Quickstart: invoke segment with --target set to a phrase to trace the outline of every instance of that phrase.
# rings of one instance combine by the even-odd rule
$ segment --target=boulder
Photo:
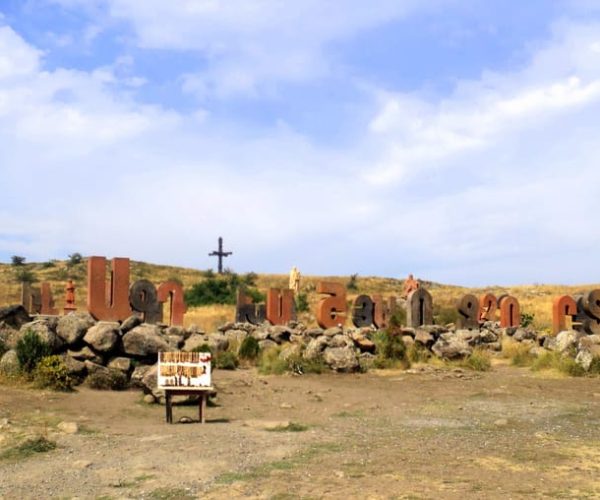
[[[352,372],[359,369],[359,362],[354,349],[347,347],[334,347],[330,348],[326,348],[323,353],[323,358],[325,362],[332,369],[339,372]]]
[[[265,340],[270,337],[269,336],[269,330],[266,328],[260,328],[253,331],[252,336],[257,340]]]
[[[353,337],[354,344],[358,347],[361,352],[374,353],[376,349],[376,345],[372,341],[365,337]]]
[[[430,347],[436,341],[433,335],[427,331],[421,328],[416,330],[414,342],[422,345],[426,347]]]
[[[152,357],[156,356],[158,352],[172,350],[160,333],[161,331],[157,325],[143,324],[138,326],[123,336],[123,348],[125,353],[132,356],[143,357]]]
[[[126,373],[130,371],[131,365],[131,359],[124,357],[116,357],[111,359],[108,364],[108,368],[119,370]]]
[[[48,344],[53,354],[54,353],[58,352],[64,347],[64,342],[51,328],[48,322],[41,320],[36,320],[32,322],[24,324],[19,331],[18,338],[22,338],[28,330],[37,334],[40,338],[42,340]]]
[[[67,369],[70,376],[78,378],[83,378],[87,372],[86,364],[82,361],[77,360],[66,354],[63,354],[62,359]]]
[[[521,342],[525,340],[535,340],[537,337],[537,333],[532,330],[527,329],[523,328],[518,328],[514,334],[513,337],[514,340]]]
[[[566,330],[568,331],[563,331],[557,334],[555,341],[554,350],[560,353],[563,353],[571,349],[575,349],[579,341],[585,334],[574,330]]]
[[[18,359],[16,350],[8,350],[0,359],[0,373],[7,375],[16,375],[20,369],[20,365]]]
[[[313,359],[317,358],[321,356],[324,350],[328,345],[328,338],[324,336],[321,336],[316,338],[311,339],[307,345],[303,355],[304,358],[309,359]]]
[[[0,343],[5,345],[4,346],[9,349],[12,349],[16,348],[16,344],[18,340],[19,336],[19,330],[16,329],[3,322],[0,322]]]
[[[242,342],[248,335],[248,331],[242,330],[237,329],[235,330],[229,330],[224,333],[223,338],[227,340],[228,344],[235,343],[239,346]]]
[[[152,366],[148,365],[137,365],[134,369],[131,375],[130,380],[131,385],[139,388],[143,388],[143,379],[146,374],[151,370]]]
[[[143,376],[141,380],[142,387],[144,390],[144,392],[153,394],[157,391],[158,369],[158,363],[148,368]]]
[[[588,371],[591,365],[594,358],[593,354],[587,350],[580,350],[575,358],[575,362],[581,366],[585,371]]]
[[[283,346],[279,355],[279,357],[287,361],[289,359],[295,357],[300,356],[302,352],[302,348],[301,345],[288,343]]]
[[[183,346],[182,350],[188,352],[200,347],[205,344],[209,346],[214,352],[226,351],[229,346],[229,340],[225,335],[221,334],[203,335],[197,334],[193,334],[188,337]]]
[[[121,323],[120,329],[122,334],[124,334],[143,323],[142,318],[136,315],[131,315],[133,316],[130,316]]]
[[[94,373],[98,371],[107,371],[108,369],[104,366],[100,364],[92,362],[93,361],[86,360],[84,363],[88,374],[90,374]]]
[[[335,335],[334,337],[330,338],[329,343],[328,342],[329,347],[353,347],[354,343],[350,337],[345,335],[339,334],[341,335]]]
[[[480,338],[481,342],[486,343],[493,343],[498,341],[498,336],[494,331],[487,329],[482,329],[480,332]]]
[[[279,325],[275,325],[268,328],[269,338],[274,341],[280,344],[284,342],[289,342],[292,334],[292,330],[286,326]]]
[[[588,349],[596,345],[600,345],[600,335],[584,335],[586,336],[582,336],[579,340],[578,347],[579,350],[584,349]]]
[[[401,338],[406,347],[408,347],[414,344],[415,342],[414,338],[412,336],[408,335],[403,335]]]
[[[459,337],[441,338],[445,336],[443,335],[432,347],[432,352],[440,358],[450,360],[463,358],[469,356],[472,352],[472,348],[466,340],[458,338]]]
[[[78,312],[72,312],[60,318],[56,328],[57,335],[69,345],[73,345],[83,338],[89,328],[91,328],[96,322],[92,316],[88,313]]]
[[[343,333],[343,328],[339,326],[334,326],[336,327],[332,327],[328,328],[322,332],[324,336],[332,337],[336,335],[344,334]]]
[[[84,346],[83,348],[77,351],[71,350],[67,351],[68,356],[76,360],[82,361],[89,360],[95,363],[102,363],[102,358],[88,347],[89,346]]]
[[[311,328],[313,329],[308,329],[304,331],[304,335],[315,338],[318,337],[322,336],[324,332],[325,331],[319,328]]]
[[[118,331],[119,333],[119,323],[102,321],[88,329],[83,338],[84,342],[91,346],[97,351],[105,353],[113,350],[119,338]]]
[[[24,307],[21,305],[11,305],[13,306],[4,307],[0,308],[0,321],[13,328],[18,330],[25,324],[31,322],[31,318]]]
[[[481,336],[479,331],[477,330],[459,329],[454,332],[454,334],[450,333],[441,334],[440,338],[447,340],[451,338],[458,341],[463,341],[467,343],[471,346],[477,346],[481,341]]]

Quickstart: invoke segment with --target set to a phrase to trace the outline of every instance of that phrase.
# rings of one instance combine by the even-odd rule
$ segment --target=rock
[[[172,350],[180,350],[183,345],[184,345],[185,341],[185,337],[182,335],[174,335],[166,334],[165,338],[167,342],[172,348]]]
[[[315,338],[318,337],[322,336],[324,332],[325,331],[319,328],[311,328],[313,329],[309,329],[305,330],[304,335]]]
[[[99,356],[87,346],[84,346],[83,348],[77,351],[69,350],[67,352],[68,356],[76,360],[84,361],[89,360],[95,363],[102,363],[102,358]]]
[[[238,329],[230,330],[226,331],[222,337],[217,336],[224,339],[227,341],[227,345],[235,344],[239,347],[243,341],[249,334],[247,331]]]
[[[128,332],[134,328],[142,324],[142,318],[136,315],[131,315],[133,316],[130,316],[121,323],[120,329],[122,334],[124,334]]]
[[[575,362],[579,365],[586,371],[588,371],[591,365],[594,358],[591,352],[587,350],[580,350],[575,358]]]
[[[90,461],[82,460],[77,460],[79,461],[75,461],[71,464],[74,469],[83,470],[89,468],[90,466],[94,464]]]
[[[276,325],[268,328],[269,334],[269,338],[276,342],[280,344],[284,342],[289,342],[292,334],[292,330],[286,326]]]
[[[31,322],[31,318],[24,307],[21,305],[11,305],[13,306],[4,307],[0,308],[0,321],[13,328],[18,330],[25,324]]]
[[[555,350],[560,353],[563,353],[571,349],[575,349],[575,348],[578,343],[579,339],[585,335],[584,333],[573,330],[566,330],[568,331],[563,331],[557,334],[556,339]]]
[[[63,421],[63,422],[58,423],[57,428],[64,433],[69,434],[77,434],[79,430],[78,424],[75,422],[69,422]]]
[[[132,356],[145,357],[154,357],[159,352],[169,351],[170,347],[160,334],[160,328],[155,325],[143,324],[138,326],[123,336],[123,348],[125,353]]]
[[[471,346],[475,346],[479,344],[481,340],[480,332],[477,330],[459,329],[454,332],[454,334],[450,333],[441,334],[440,338],[442,337],[447,340],[451,336],[458,341],[463,341],[467,343]]]
[[[285,403],[281,403],[280,406],[281,409],[292,409],[295,407],[292,404],[283,402]]]
[[[119,338],[118,332],[119,330],[119,324],[115,322],[108,322],[102,321],[88,329],[87,333],[84,335],[83,340],[97,351],[106,353],[113,350]]]
[[[430,347],[435,341],[435,340],[432,334],[423,329],[420,328],[416,330],[414,342],[422,345],[426,347]]]
[[[401,335],[404,336],[411,336],[414,340],[414,338],[416,334],[416,330],[413,328],[408,327],[404,327],[402,328],[401,329]]]
[[[514,334],[513,337],[514,340],[521,342],[525,340],[534,340],[537,338],[537,334],[534,331],[522,328],[518,328]]]
[[[462,339],[456,338],[448,339],[440,338],[432,347],[432,352],[437,356],[443,359],[457,359],[467,357],[472,353],[472,349],[468,342]]]
[[[484,329],[480,331],[480,340],[484,343],[494,343],[498,341],[498,335],[494,332],[492,330]]]
[[[218,331],[223,332],[227,332],[225,331],[230,330],[235,328],[235,323],[231,322],[228,322],[223,325],[219,327],[218,326]]]
[[[269,336],[269,330],[265,328],[259,328],[252,333],[252,336],[257,340],[265,340],[270,337]]]
[[[343,328],[339,326],[335,326],[337,327],[332,327],[327,329],[323,331],[323,335],[327,336],[328,337],[334,337],[332,336],[343,334]]]
[[[360,371],[365,372],[372,368],[374,364],[376,357],[375,355],[369,352],[363,352],[358,356],[359,361],[359,365]],[[412,336],[411,339],[412,341]]]
[[[82,361],[77,360],[66,354],[65,353],[62,357],[64,363],[67,368],[69,375],[73,377],[79,378],[83,378],[87,372],[86,364]]]
[[[265,351],[269,349],[277,347],[278,345],[276,342],[270,339],[267,339],[259,341],[259,345],[260,349]]]
[[[508,424],[508,420],[504,418],[505,419],[499,419],[495,421],[494,420],[494,425],[498,427],[506,427]]]
[[[600,345],[600,335],[584,335],[586,336],[582,336],[579,340],[578,347],[579,350],[584,349],[588,349],[596,345]]]
[[[142,386],[145,392],[154,394],[157,389],[158,365],[157,363],[149,368],[143,376],[141,380]]]
[[[149,404],[154,404],[157,402],[152,394],[146,394],[143,399],[144,403]]]
[[[359,366],[359,362],[355,352],[352,348],[346,347],[334,347],[325,349],[323,353],[323,358],[326,364],[330,366],[331,369],[341,372],[352,372],[358,370]]]
[[[134,369],[131,375],[130,380],[130,384],[135,387],[142,388],[144,383],[142,382],[144,377],[152,367],[148,365],[137,365]]]
[[[414,338],[412,336],[408,335],[403,335],[401,338],[406,347],[408,347],[414,344],[415,342]]]
[[[374,353],[376,348],[376,345],[372,341],[365,337],[356,337],[353,339],[354,343],[359,349],[362,352]]]
[[[204,335],[196,334],[191,334],[186,341],[182,349],[184,351],[189,352],[205,344],[209,346],[214,352],[223,352],[227,350],[229,346],[229,340],[225,335],[221,334]]]
[[[180,417],[180,418],[178,422],[182,424],[188,424],[193,422],[192,418],[185,416]]]
[[[353,347],[354,343],[348,336],[344,335],[337,335],[329,339],[329,347]]]
[[[108,368],[119,370],[126,373],[130,371],[131,365],[131,359],[124,357],[116,357],[111,359],[108,364]]]
[[[16,375],[20,370],[20,365],[18,359],[17,352],[14,350],[8,350],[0,359],[0,373],[7,375]]]
[[[89,375],[96,372],[99,371],[107,371],[107,368],[97,363],[95,363],[89,360],[85,360],[87,361],[84,361],[84,364]]]
[[[44,320],[36,320],[32,322],[24,324],[21,328],[18,335],[19,339],[23,337],[27,331],[31,331],[37,334],[41,340],[47,343],[53,353],[59,352],[64,345],[64,341],[51,329],[51,325]]]
[[[424,331],[428,333],[434,337],[434,339],[437,339],[441,334],[445,333],[449,330],[447,327],[439,325],[422,325],[416,330],[415,337],[419,330]]]
[[[96,322],[92,316],[88,313],[78,312],[73,312],[59,318],[56,330],[58,336],[62,339],[69,345],[73,345],[83,338],[89,328],[91,328]]]
[[[19,336],[19,330],[12,327],[3,322],[0,322],[0,343],[4,344],[5,347],[9,349],[15,349]]]
[[[324,336],[322,336],[315,338],[311,339],[307,345],[303,355],[304,359],[313,359],[317,358],[321,356],[324,350],[328,345],[328,338]]]

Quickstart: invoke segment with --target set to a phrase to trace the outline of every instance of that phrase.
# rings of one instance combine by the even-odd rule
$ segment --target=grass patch
[[[274,347],[261,352],[259,357],[257,366],[260,374],[269,374],[280,375],[284,373],[289,372],[300,374],[307,374],[311,373],[320,374],[328,370],[328,368],[323,359],[319,357],[312,359],[304,359],[301,354],[294,354],[285,359],[280,356],[281,350],[279,347]]]
[[[509,338],[504,338],[502,341],[502,350],[501,354],[504,359],[509,359],[513,366],[524,367],[532,365],[537,358],[530,353],[531,345],[521,343]]]
[[[182,488],[177,488],[161,487],[150,492],[149,498],[156,500],[185,500],[198,498],[194,495],[193,495],[188,491]]]
[[[489,352],[481,349],[475,349],[467,358],[460,363],[461,366],[470,370],[483,372],[484,371],[489,371],[491,368],[491,360]]]
[[[267,430],[270,432],[302,432],[308,430],[308,426],[294,422],[290,422],[288,425],[282,426],[278,426]]]
[[[408,358],[411,363],[426,363],[431,357],[431,353],[426,347],[422,345],[417,343],[412,343],[407,349],[406,353]]]
[[[6,450],[0,454],[0,459],[11,460],[18,460],[25,459],[35,454],[48,452],[53,450],[57,447],[56,443],[40,435],[39,437],[31,438],[16,446]]]
[[[533,371],[550,370],[555,370],[559,372],[570,376],[577,377],[584,376],[586,373],[583,367],[576,363],[574,359],[567,356],[563,356],[559,353],[555,352],[545,352],[533,361],[531,368]]]

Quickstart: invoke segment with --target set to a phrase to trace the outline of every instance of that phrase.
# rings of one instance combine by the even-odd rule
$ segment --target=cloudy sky
[[[595,0],[372,0],[0,0],[0,262],[22,254],[29,261],[45,261],[75,252],[202,268],[217,266],[208,255],[221,235],[234,254],[226,264],[236,271],[285,273],[295,264],[304,274],[352,274],[403,277],[410,272],[424,279],[464,285],[600,282],[600,234],[595,216],[600,202],[600,2]]]

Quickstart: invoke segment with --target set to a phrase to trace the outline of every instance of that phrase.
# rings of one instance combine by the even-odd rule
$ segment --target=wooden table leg
[[[172,401],[170,392],[165,390],[166,415],[166,419],[167,423],[172,423]]]
[[[200,423],[204,424],[205,422],[206,404],[206,400],[207,396],[206,392],[202,392],[201,395],[199,402],[199,419]]]

